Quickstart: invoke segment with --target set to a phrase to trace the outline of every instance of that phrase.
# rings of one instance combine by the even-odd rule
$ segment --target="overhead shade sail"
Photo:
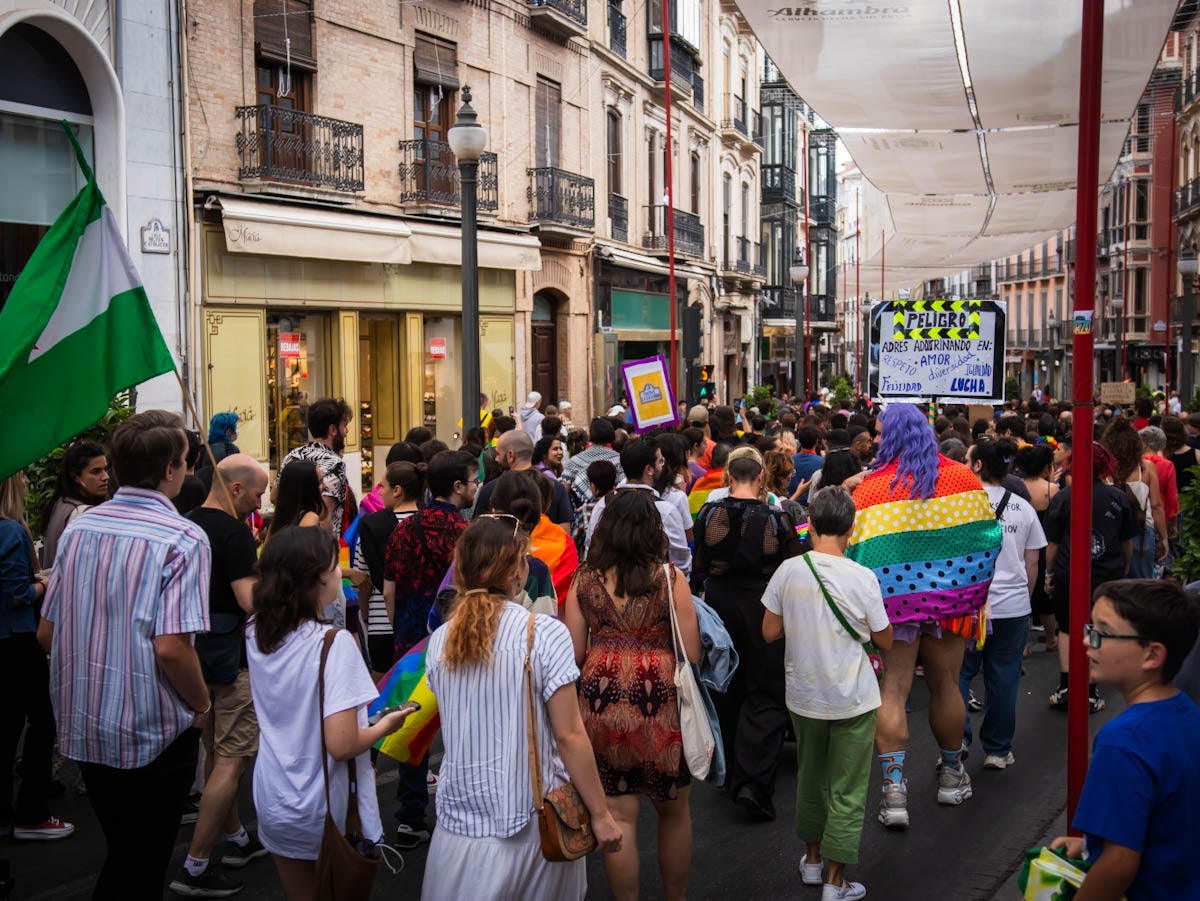
[[[736,0],[740,10],[790,87],[836,130],[865,179],[864,206],[871,209],[861,253],[865,273],[877,266],[891,288],[905,287],[977,263],[1019,252],[1074,222],[1075,212],[1078,94],[1082,0],[910,0],[906,2],[842,0],[799,0],[792,6],[773,0]],[[1106,182],[1119,158],[1131,116],[1159,59],[1178,0],[1106,0],[1099,179]]]

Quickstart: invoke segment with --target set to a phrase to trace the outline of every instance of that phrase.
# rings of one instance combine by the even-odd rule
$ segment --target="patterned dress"
[[[590,633],[591,644],[583,665],[579,695],[583,720],[596,756],[600,776],[607,796],[640,793],[658,801],[676,798],[677,788],[691,782],[682,754],[682,741],[674,676],[675,659],[670,622],[671,587],[661,569],[648,596],[630,598],[618,605],[606,588],[603,573],[586,567],[580,571],[577,592],[579,604]]]

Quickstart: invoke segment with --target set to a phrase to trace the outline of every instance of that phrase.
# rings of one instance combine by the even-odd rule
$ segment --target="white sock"
[[[229,833],[228,840],[240,847],[246,847],[249,843],[249,836],[243,825],[236,833],[230,834]]]
[[[188,873],[193,877],[198,877],[206,871],[209,861],[208,859],[198,859],[188,855],[185,860],[184,866]]]

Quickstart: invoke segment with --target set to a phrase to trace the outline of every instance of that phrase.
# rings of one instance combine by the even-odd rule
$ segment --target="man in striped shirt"
[[[590,482],[587,476],[587,469],[590,464],[598,460],[607,460],[615,466],[617,473],[617,486],[623,484],[626,477],[621,464],[619,453],[611,447],[615,438],[615,430],[611,421],[601,416],[592,420],[589,430],[589,446],[569,459],[563,473],[562,479],[570,488],[576,511],[580,510],[587,504],[597,500],[592,496]]]
[[[178,514],[172,504],[186,473],[187,441],[178,415],[163,411],[148,411],[129,418],[113,432],[110,448],[119,489],[112,500],[71,523],[61,538],[37,636],[51,656],[51,691],[61,753],[80,764],[90,800],[106,838],[108,853],[95,890],[95,898],[161,898],[181,813],[195,772],[199,733],[211,711],[210,697],[192,641],[193,634],[209,630],[210,545],[203,529]]]

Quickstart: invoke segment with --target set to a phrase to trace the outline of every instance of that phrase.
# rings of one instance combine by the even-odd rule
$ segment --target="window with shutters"
[[[538,76],[536,88],[535,124],[535,164],[536,168],[559,167],[561,128],[561,88],[559,84],[543,77]]]
[[[316,68],[312,34],[313,0],[254,0],[254,30],[256,55],[258,59],[288,66],[311,70]]]
[[[701,157],[699,151],[692,151],[690,155],[690,167],[691,211],[699,217],[701,214]]]
[[[457,44],[443,39],[417,33],[414,51],[414,82],[421,84],[440,87],[447,93],[457,91],[460,86],[457,74]]]
[[[607,112],[607,173],[608,189],[611,194],[622,194],[621,161],[621,117],[618,111],[610,107]]]

